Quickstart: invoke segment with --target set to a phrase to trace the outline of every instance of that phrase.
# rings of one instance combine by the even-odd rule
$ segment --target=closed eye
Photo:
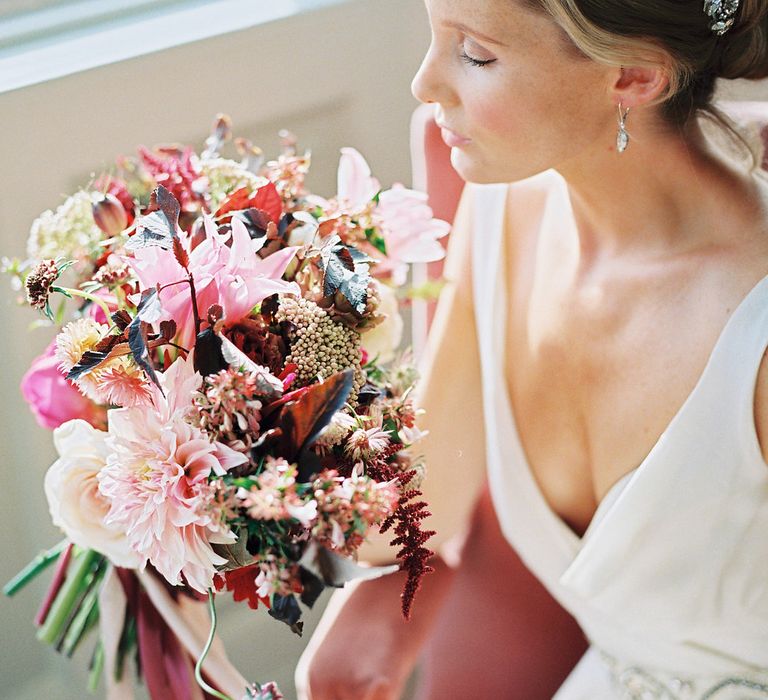
[[[476,59],[468,55],[463,49],[460,54],[461,58],[467,63],[474,66],[482,67],[494,62],[497,59],[492,59],[484,60]]]

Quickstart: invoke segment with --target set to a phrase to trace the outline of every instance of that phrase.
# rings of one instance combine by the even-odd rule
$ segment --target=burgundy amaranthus
[[[425,501],[413,501],[423,494],[419,489],[403,490],[394,513],[381,524],[380,532],[385,533],[394,526],[395,537],[389,544],[401,547],[396,555],[400,562],[400,569],[407,572],[407,580],[401,595],[403,616],[409,620],[413,601],[421,585],[421,580],[425,575],[435,570],[427,562],[435,553],[424,546],[425,542],[436,533],[432,530],[422,530],[421,525],[423,520],[432,514],[426,509],[428,505]],[[399,471],[396,464],[391,464],[385,461],[403,447],[394,443],[383,452],[375,462],[366,466],[366,473],[372,478],[378,481],[386,481],[397,478],[404,489],[417,474],[416,470]]]

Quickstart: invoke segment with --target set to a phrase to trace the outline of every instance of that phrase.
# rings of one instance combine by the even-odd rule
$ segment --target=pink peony
[[[54,339],[43,354],[36,358],[22,379],[21,392],[34,414],[38,424],[43,428],[54,429],[67,421],[79,418],[85,420],[95,427],[102,427],[106,425],[106,411],[81,394],[75,386],[67,381],[58,367],[59,362],[55,356],[56,344]]]
[[[99,490],[111,505],[105,524],[122,527],[133,548],[142,556],[142,566],[148,561],[173,585],[182,584],[182,577],[193,589],[203,592],[212,587],[217,565],[225,564],[226,560],[214,552],[211,543],[231,544],[236,538],[224,520],[215,485],[209,483],[209,475],[224,475],[229,469],[248,461],[245,456],[218,442],[212,442],[204,432],[185,420],[192,409],[193,392],[200,386],[201,377],[194,372],[192,361],[178,359],[161,377],[165,395],[153,387],[154,409],[143,407],[114,409],[109,412],[109,436],[106,441],[110,451],[106,465],[99,474]]]
[[[265,242],[264,238],[252,240],[243,222],[233,217],[231,234],[219,234],[211,217],[205,216],[206,239],[191,251],[189,237],[182,234],[182,243],[189,253],[189,268],[195,283],[199,312],[204,317],[210,305],[219,304],[223,307],[226,323],[233,323],[245,317],[258,302],[275,293],[301,294],[298,285],[281,280],[282,275],[295,254],[297,247],[284,248],[264,258],[259,257],[258,252]],[[187,276],[172,252],[158,247],[146,247],[135,251],[135,257],[127,260],[139,280],[142,290],[185,280]],[[162,291],[160,295],[164,313],[160,320],[175,320],[178,327],[178,343],[190,348],[195,336],[190,290],[188,284],[177,284]]]

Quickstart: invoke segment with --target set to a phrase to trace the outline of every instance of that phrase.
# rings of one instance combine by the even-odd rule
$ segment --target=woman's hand
[[[436,558],[431,562],[436,571],[424,578],[422,589],[417,596],[411,621],[406,622],[402,616],[399,596],[406,576],[401,572],[370,581],[349,584],[333,595],[315,632],[299,662],[296,672],[297,700],[398,700],[418,658],[419,654],[453,577],[452,569]]]

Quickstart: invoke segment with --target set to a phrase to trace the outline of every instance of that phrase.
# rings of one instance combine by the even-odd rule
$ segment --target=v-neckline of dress
[[[739,313],[763,285],[768,284],[768,274],[760,279],[741,300],[728,317],[709,354],[704,368],[693,388],[653,445],[643,460],[634,468],[615,481],[599,502],[583,534],[579,536],[553,508],[547,500],[537,482],[521,441],[506,378],[506,340],[508,314],[507,309],[509,288],[507,284],[508,275],[506,230],[506,215],[502,214],[501,237],[496,274],[502,277],[502,295],[496,306],[501,316],[494,325],[496,334],[501,334],[502,343],[495,337],[495,347],[505,349],[497,357],[497,376],[501,384],[500,392],[510,434],[511,447],[516,453],[523,477],[538,506],[553,527],[560,533],[572,555],[576,555],[593,536],[604,516],[606,509],[621,496],[621,490],[631,488],[631,482],[641,477],[643,472],[652,461],[662,444],[683,420],[691,405],[701,391],[712,371],[715,359]]]

